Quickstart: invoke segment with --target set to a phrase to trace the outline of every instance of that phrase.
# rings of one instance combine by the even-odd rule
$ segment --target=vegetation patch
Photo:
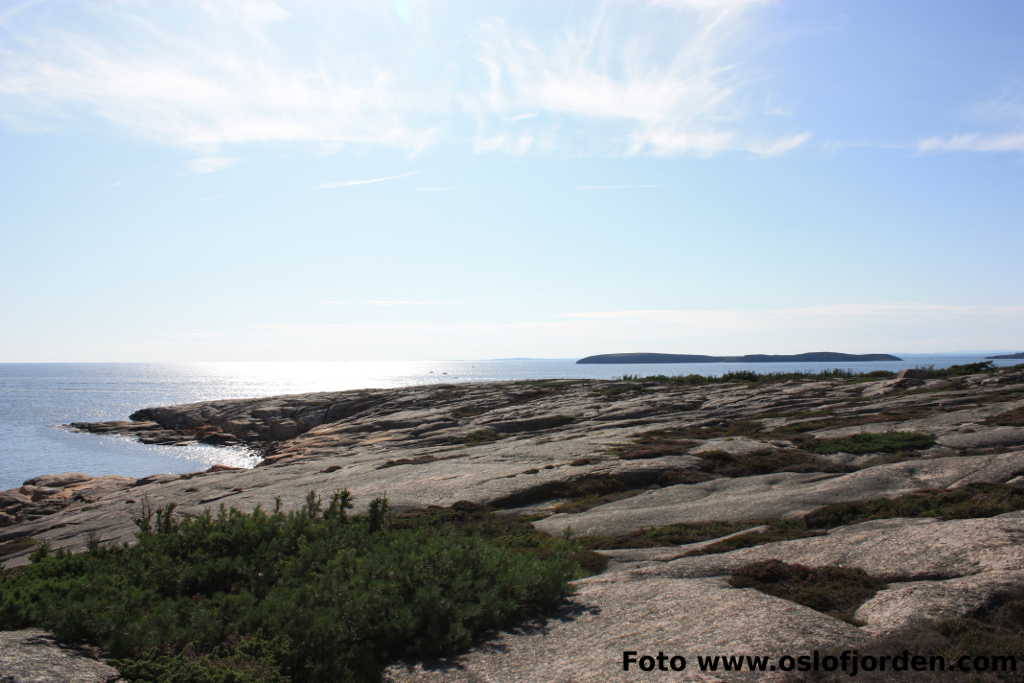
[[[594,506],[639,494],[652,485],[664,486],[708,480],[708,476],[688,470],[668,469],[664,470],[650,469],[613,475],[603,474],[590,474],[566,481],[549,481],[508,495],[491,503],[496,509],[513,508],[562,499],[567,499],[559,504],[557,512],[581,512]]]
[[[752,436],[762,432],[762,425],[760,420],[718,420],[701,424],[642,432],[633,436],[633,442],[641,446],[654,446],[667,443],[677,443],[681,440],[702,440],[732,436]]]
[[[790,564],[775,560],[766,560],[745,565],[734,570],[729,580],[730,585],[737,588],[754,588],[764,593],[795,602],[854,624],[853,616],[857,609],[887,585],[884,580],[874,577],[859,569],[834,566],[813,567],[797,564]]]
[[[1024,406],[1004,413],[987,418],[984,422],[988,424],[1007,426],[1024,426]]]
[[[758,523],[745,521],[735,522],[707,521],[704,522],[681,523],[640,530],[626,534],[582,536],[575,539],[583,548],[598,549],[644,548],[681,545],[709,540],[738,532]]]
[[[723,451],[706,451],[698,455],[701,459],[700,470],[707,473],[726,477],[741,477],[783,472],[802,472],[847,471],[846,468],[822,462],[812,454],[796,449],[766,449],[748,453],[734,454]]]
[[[451,411],[451,415],[456,418],[464,418],[477,416],[487,412],[488,412],[494,408],[491,406],[477,405],[464,405],[458,407]]]
[[[715,554],[775,542],[821,535],[829,529],[875,519],[927,517],[954,519],[988,517],[1024,509],[1024,491],[1005,484],[972,484],[956,489],[923,491],[893,498],[883,498],[851,503],[841,503],[825,506],[799,519],[757,519],[728,522],[708,521],[666,525],[615,536],[586,536],[575,539],[585,547],[595,549],[638,548],[679,545],[720,538],[752,527],[767,526],[766,530],[756,531],[722,540],[691,552],[692,555]]]
[[[572,416],[559,414],[557,415],[550,415],[526,419],[492,423],[490,427],[494,431],[503,434],[530,432],[554,428],[567,425],[575,421],[576,418]]]
[[[898,432],[894,432],[857,434],[847,437],[828,439],[819,439],[809,442],[805,446],[808,450],[821,454],[845,453],[856,454],[881,453],[899,453],[907,451],[914,451],[929,448],[935,444],[935,437],[931,434],[915,432]]]
[[[400,458],[387,461],[377,466],[376,469],[383,469],[401,465],[405,465],[426,464],[440,459],[432,455],[427,454],[414,457],[415,458]]]
[[[890,422],[900,422],[912,419],[924,417],[935,412],[935,406],[911,406],[909,407],[889,408],[878,412],[854,415],[832,415],[828,417],[803,421],[785,425],[774,430],[771,434],[774,438],[791,438],[812,431]]]
[[[659,440],[655,439],[634,444],[616,447],[614,451],[621,460],[651,459],[668,456],[685,455],[689,449],[698,445],[699,441],[683,439],[671,439]]]
[[[663,375],[640,376],[636,375],[623,375],[620,381],[627,381],[692,386],[734,382],[741,382],[758,384],[783,382],[796,380],[813,381],[840,379],[845,380],[870,380],[894,377],[895,373],[883,370],[862,373],[841,369],[830,369],[817,372],[788,372],[760,373],[748,370],[733,371],[717,376],[709,376],[694,374],[669,376]]]
[[[502,434],[491,428],[485,428],[473,431],[465,435],[462,440],[463,444],[472,446],[475,445],[480,445],[496,441],[505,437],[506,435]]]
[[[635,496],[643,492],[643,490],[637,490],[633,489],[603,494],[591,494],[581,497],[568,500],[554,507],[552,511],[555,513],[567,513],[571,514],[580,513],[601,505]]]
[[[989,517],[1018,510],[1024,509],[1024,491],[1005,484],[974,483],[954,489],[928,490],[892,498],[882,498],[856,502],[832,504],[819,509],[804,517],[804,522],[810,529],[826,529],[876,519],[896,518],[931,517],[945,520]]]
[[[724,553],[743,548],[777,542],[792,540],[814,536],[823,535],[823,531],[807,529],[801,521],[795,520],[773,520],[766,523],[767,529],[738,535],[708,545],[700,549],[692,551],[687,555],[702,555]]]
[[[861,657],[888,657],[890,662],[905,652],[942,657],[949,666],[965,656],[987,668],[966,672],[945,672],[940,679],[952,683],[1019,682],[1024,667],[1024,618],[1024,587],[1018,586],[994,598],[988,605],[965,617],[918,624],[879,638],[856,649]],[[792,679],[820,683],[851,680],[849,672],[809,672]],[[855,680],[871,683],[887,683],[895,679],[890,667],[885,671],[868,671],[862,668]],[[929,683],[938,677],[934,672],[915,673],[905,670],[899,674],[899,680],[914,683]],[[823,654],[839,656],[844,648]]]
[[[488,632],[555,608],[570,591],[568,581],[583,574],[580,549],[570,542],[538,534],[524,520],[500,519],[482,510],[444,510],[403,517],[392,516],[383,498],[374,501],[367,516],[350,517],[348,492],[338,492],[325,507],[312,493],[302,509],[288,513],[222,511],[178,520],[171,506],[139,520],[138,544],[130,547],[92,547],[82,554],[49,553],[44,545],[35,551],[30,566],[0,573],[0,630],[34,626],[50,630],[63,642],[97,644],[130,681],[378,681],[385,665],[398,659],[450,655],[468,646]]]
[[[937,369],[932,365],[915,368],[907,371],[907,376],[919,379],[945,379],[959,377],[974,374],[996,372],[998,369],[992,361],[983,361],[974,363],[955,365],[945,368]]]

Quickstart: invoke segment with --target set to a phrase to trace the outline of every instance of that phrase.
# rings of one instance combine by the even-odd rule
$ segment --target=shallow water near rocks
[[[221,399],[376,387],[381,388],[475,381],[524,380],[552,378],[611,379],[624,375],[685,374],[719,375],[736,370],[763,372],[815,372],[836,367],[858,371],[893,370],[929,365],[940,367],[983,360],[980,356],[913,356],[899,362],[830,364],[826,363],[744,363],[577,365],[574,359],[519,359],[478,361],[334,362],[237,362],[174,364],[123,363],[0,363],[0,490],[16,487],[31,476],[75,470],[92,475],[117,474],[139,477],[159,472],[181,473],[204,469],[215,463],[246,467],[255,465],[258,459],[248,450],[197,445],[172,447],[141,444],[128,438],[99,436],[65,431],[58,426],[73,421],[123,420],[142,407]],[[1013,365],[1020,361],[996,361],[997,365]]]

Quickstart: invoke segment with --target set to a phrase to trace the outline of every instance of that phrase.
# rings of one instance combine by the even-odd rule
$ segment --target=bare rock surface
[[[60,645],[46,632],[36,629],[25,629],[16,631],[0,631],[0,680],[4,683],[104,683],[120,680],[120,673],[110,666],[93,658],[93,654]]]
[[[0,495],[0,560],[8,567],[22,566],[37,543],[81,551],[91,537],[104,544],[132,542],[139,514],[172,503],[186,516],[228,505],[244,510],[300,507],[310,490],[325,497],[342,488],[352,492],[358,508],[384,494],[396,510],[469,502],[537,516],[536,528],[554,534],[622,535],[670,524],[712,521],[760,524],[766,520],[799,517],[823,505],[988,483],[1019,486],[1024,479],[1024,430],[1015,416],[1024,405],[1024,368],[940,379],[905,376],[864,382],[838,379],[696,385],[644,380],[596,381],[560,380],[421,386],[217,401],[139,410],[126,422],[70,425],[73,429],[169,444],[195,442],[250,447],[264,456],[260,465],[247,471],[221,467],[186,475],[157,474],[139,479],[63,474],[38,476]],[[860,644],[879,634],[896,632],[924,614],[938,617],[966,615],[1024,581],[1024,512],[974,519],[883,519],[835,528],[820,536],[765,543],[724,553],[699,555],[713,540],[681,546],[603,550],[613,561],[605,573],[577,582],[577,593],[560,618],[507,634],[450,662],[405,664],[389,670],[394,681],[596,681],[637,679],[621,670],[623,650],[681,654],[781,654]],[[750,589],[729,588],[727,576],[742,564],[767,558],[816,566],[857,567],[885,579],[886,587],[858,609],[859,626]],[[922,450],[818,454],[821,440],[893,432],[931,434],[937,445]],[[673,680],[719,680],[690,670]]]

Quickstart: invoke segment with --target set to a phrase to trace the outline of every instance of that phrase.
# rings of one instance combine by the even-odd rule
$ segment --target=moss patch
[[[857,609],[886,585],[884,580],[871,576],[859,569],[834,566],[812,567],[772,560],[743,565],[735,570],[728,581],[735,588],[754,588],[764,593],[795,602],[851,623]]]

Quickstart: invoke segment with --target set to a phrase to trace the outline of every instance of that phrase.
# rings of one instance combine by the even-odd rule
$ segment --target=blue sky
[[[568,357],[622,351],[701,353],[1019,350],[1024,346],[1024,40],[1024,3],[1005,1],[630,0],[535,2],[385,0],[25,0],[0,2],[1,306],[0,360],[411,360],[527,356]]]

